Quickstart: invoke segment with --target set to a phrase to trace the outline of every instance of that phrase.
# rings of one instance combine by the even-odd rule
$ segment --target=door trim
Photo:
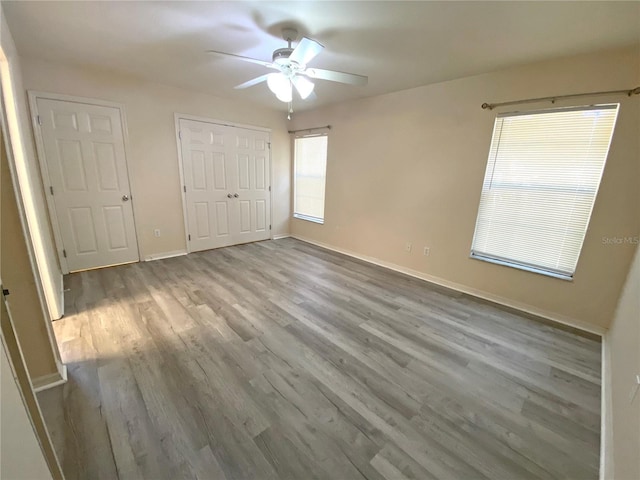
[[[51,185],[48,167],[46,161],[44,143],[40,126],[38,122],[38,115],[37,100],[42,99],[62,101],[104,107],[114,108],[118,110],[122,128],[125,162],[132,202],[132,210],[136,242],[136,249],[139,262],[141,257],[136,221],[136,203],[134,199],[134,193],[128,159],[129,153],[128,127],[127,125],[124,104],[98,99],[38,91],[28,90],[28,97],[31,116],[32,128],[34,135],[38,160],[41,172],[43,193],[46,199],[51,224],[59,262],[63,274],[70,273],[67,262],[63,254],[63,244],[61,231],[52,196],[48,193],[46,185]]]
[[[269,133],[269,175],[270,189],[269,193],[270,207],[270,221],[273,226],[273,177],[272,173],[273,171],[271,149],[271,137],[272,129],[264,127],[242,124],[221,120],[187,114],[176,113],[174,115],[175,134],[178,160],[181,198],[182,202],[184,229],[185,249],[187,253],[191,253],[188,228],[188,218],[186,197],[183,165],[180,131],[180,120],[188,120],[250,130],[265,132]],[[271,229],[268,237],[273,240],[273,230]]]

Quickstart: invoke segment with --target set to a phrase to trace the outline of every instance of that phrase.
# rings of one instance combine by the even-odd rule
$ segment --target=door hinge
[[[269,192],[271,192],[271,186],[269,186],[268,189]]]
[[[188,240],[191,241],[191,236],[192,235],[188,234]]]
[[[10,291],[8,289],[4,288],[2,288],[2,295],[5,297],[9,295],[10,295]]]
[[[50,186],[50,191],[51,195],[54,195],[54,190],[52,186]]]
[[[269,226],[269,230],[273,229],[272,228],[271,223]]]
[[[67,258],[67,254],[65,249],[63,249],[63,255],[66,259]]]
[[[183,138],[181,136],[181,131],[178,132],[179,139]]]
[[[186,194],[187,188],[186,190],[186,186],[183,186],[183,190]]]
[[[271,149],[271,142],[267,142],[268,148]]]
[[[35,116],[37,117],[37,121],[38,125],[42,126],[42,123],[40,115]]]

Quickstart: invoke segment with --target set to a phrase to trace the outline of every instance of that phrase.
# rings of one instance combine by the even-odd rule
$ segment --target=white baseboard
[[[298,235],[292,233],[290,237],[333,251],[411,276],[428,282],[498,304],[554,322],[597,335],[602,336],[606,333],[606,329],[586,323],[576,319],[551,312],[526,304],[515,301],[487,292],[450,281],[402,266],[340,248]]]
[[[609,334],[605,334],[602,338],[601,379],[601,434],[600,457],[600,467],[599,476],[600,480],[613,479],[615,474],[614,470],[613,455],[613,433],[612,388],[611,353],[609,338]]]
[[[151,261],[170,258],[186,255],[188,253],[184,250],[177,250],[175,251],[165,252],[163,253],[153,254],[145,256],[144,261]]]
[[[277,240],[291,237],[291,235],[289,234],[282,234],[278,235],[274,235],[272,238],[272,240]]]
[[[37,393],[41,391],[55,387],[62,384],[66,383],[67,379],[67,366],[59,362],[57,366],[58,370],[56,373],[41,376],[33,379],[32,384],[33,389]]]

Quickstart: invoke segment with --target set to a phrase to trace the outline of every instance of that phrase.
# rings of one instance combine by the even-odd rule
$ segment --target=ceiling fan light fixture
[[[292,80],[293,83],[300,96],[303,100],[307,99],[313,91],[315,86],[314,83],[305,77],[301,76],[295,76]]]
[[[289,103],[289,110],[292,111],[293,87],[302,100],[314,99],[315,80],[325,80],[340,83],[363,86],[367,84],[368,77],[344,72],[306,67],[325,47],[315,40],[304,36],[293,49],[292,44],[298,37],[298,33],[295,29],[285,28],[283,32],[283,38],[287,43],[287,47],[274,50],[271,63],[262,60],[214,50],[207,51],[213,54],[260,65],[278,71],[276,72],[262,75],[235,86],[236,89],[245,89],[266,81],[269,89],[279,100],[285,103]]]
[[[285,103],[288,103],[292,101],[292,91],[290,86],[288,92],[281,92],[280,94],[276,94],[276,97],[281,101]]]
[[[288,103],[288,102],[292,101],[292,88],[291,81],[285,76],[281,73],[272,73],[267,75],[267,84],[269,88],[276,96],[280,101]]]

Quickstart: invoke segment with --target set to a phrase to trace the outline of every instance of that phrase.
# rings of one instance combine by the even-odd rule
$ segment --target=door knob
[[[238,192],[237,194],[236,192],[233,196],[236,198],[240,197],[239,196]]]
[[[230,192],[227,196],[229,198],[233,198],[233,196]]]
[[[129,196],[126,194],[125,193],[122,197],[122,200],[126,202],[127,201],[129,200]]]

